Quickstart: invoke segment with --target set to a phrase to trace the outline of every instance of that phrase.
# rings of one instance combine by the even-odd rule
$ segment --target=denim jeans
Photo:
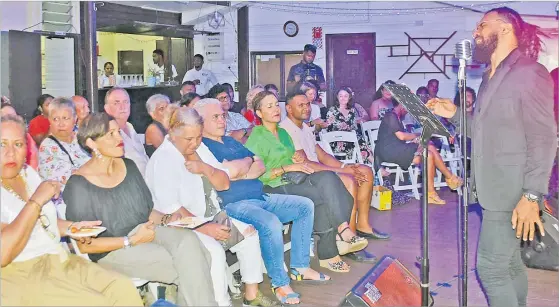
[[[252,199],[226,204],[225,209],[229,216],[245,223],[253,225],[259,234],[262,257],[273,287],[281,287],[289,284],[290,280],[283,267],[284,261],[284,247],[282,230],[284,223],[293,222],[291,230],[291,258],[290,267],[299,269],[310,267],[309,245],[313,227],[314,213],[314,203],[309,199],[304,197],[291,195],[265,194],[265,200]]]

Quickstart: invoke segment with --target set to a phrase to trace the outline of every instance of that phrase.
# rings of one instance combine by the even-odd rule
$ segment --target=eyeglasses
[[[229,101],[229,96],[227,95],[219,97],[216,98],[221,102]]]
[[[50,219],[45,214],[41,214],[39,218],[39,220],[41,224],[42,227],[52,240],[56,238],[56,234],[55,234],[47,228],[50,226]]]
[[[223,114],[216,114],[212,116],[212,120],[215,121],[220,120],[218,119],[226,120],[227,116],[226,117],[226,113],[221,113]]]

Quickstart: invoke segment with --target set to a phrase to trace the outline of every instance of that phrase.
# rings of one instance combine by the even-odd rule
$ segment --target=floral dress
[[[331,106],[327,114],[327,125],[328,123],[327,132],[336,131],[349,131],[347,132],[356,131],[361,153],[364,163],[369,164],[373,164],[373,154],[370,148],[367,144],[360,128],[357,123],[356,111],[355,107],[351,109],[347,117],[342,114],[336,106]],[[351,157],[355,146],[351,143],[345,142],[337,142],[332,144],[331,144],[334,155],[339,156],[345,155]]]

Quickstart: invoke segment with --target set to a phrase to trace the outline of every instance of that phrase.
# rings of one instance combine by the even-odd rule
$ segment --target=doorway
[[[326,78],[328,81],[328,106],[333,105],[336,92],[341,86],[347,86],[351,88],[355,95],[353,101],[360,104],[368,111],[376,91],[376,55],[375,51],[376,43],[375,33],[350,33],[348,34],[326,34]]]

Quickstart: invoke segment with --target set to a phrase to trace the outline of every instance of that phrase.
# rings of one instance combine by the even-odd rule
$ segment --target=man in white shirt
[[[183,216],[194,216],[202,218],[212,218],[221,212],[221,201],[217,195],[216,189],[229,189],[229,179],[227,171],[222,168],[215,168],[203,162],[213,159],[216,165],[221,165],[209,150],[197,151],[198,146],[206,146],[201,142],[202,130],[202,119],[194,109],[181,109],[176,116],[177,120],[171,123],[169,131],[163,142],[154,153],[148,163],[146,171],[146,182],[152,193],[154,200],[154,209],[167,214],[178,212]],[[258,288],[258,284],[263,281],[260,245],[258,234],[252,226],[231,218],[231,227],[235,227],[244,234],[244,239],[229,249],[232,253],[236,253],[239,260],[241,273],[245,288],[244,305],[257,306],[270,306],[276,303],[262,295]],[[223,225],[211,222],[196,228],[195,232],[202,243],[210,253],[212,258],[211,267],[211,272],[214,288],[215,298],[219,306],[231,306],[231,301],[228,293],[227,272],[227,266],[224,248],[220,243],[229,237],[231,229]]]
[[[386,240],[390,238],[390,235],[380,232],[369,225],[369,211],[374,178],[371,168],[365,165],[342,163],[335,158],[324,151],[316,141],[314,133],[314,129],[309,127],[305,122],[310,116],[311,106],[306,95],[302,92],[296,92],[288,95],[286,107],[287,117],[280,122],[280,127],[286,130],[292,139],[297,154],[303,156],[307,163],[316,171],[330,170],[336,172],[357,201],[357,206],[353,208],[350,223],[350,227],[354,227],[359,236],[369,238],[380,240]],[[354,260],[362,261],[366,261],[369,256],[363,253],[358,253],[350,255]]]
[[[125,157],[134,161],[136,165],[145,178],[145,169],[149,159],[147,155],[142,141],[140,137],[136,132],[133,126],[128,121],[130,114],[130,99],[126,90],[121,88],[112,88],[107,93],[105,97],[104,109],[106,113],[114,117],[120,128],[120,132],[124,143]]]
[[[207,94],[214,85],[218,83],[217,79],[214,74],[210,71],[202,68],[204,61],[204,57],[199,54],[195,54],[193,62],[194,68],[186,72],[186,73],[182,81],[183,83],[186,81],[193,81],[196,85],[196,93],[202,96]]]
[[[153,51],[152,56],[153,62],[154,63],[149,66],[150,70],[154,71],[156,75],[160,77],[160,82],[165,82],[165,60],[164,53],[161,49],[157,49]],[[174,78],[178,76],[175,66],[171,64],[171,73],[170,77]]]

